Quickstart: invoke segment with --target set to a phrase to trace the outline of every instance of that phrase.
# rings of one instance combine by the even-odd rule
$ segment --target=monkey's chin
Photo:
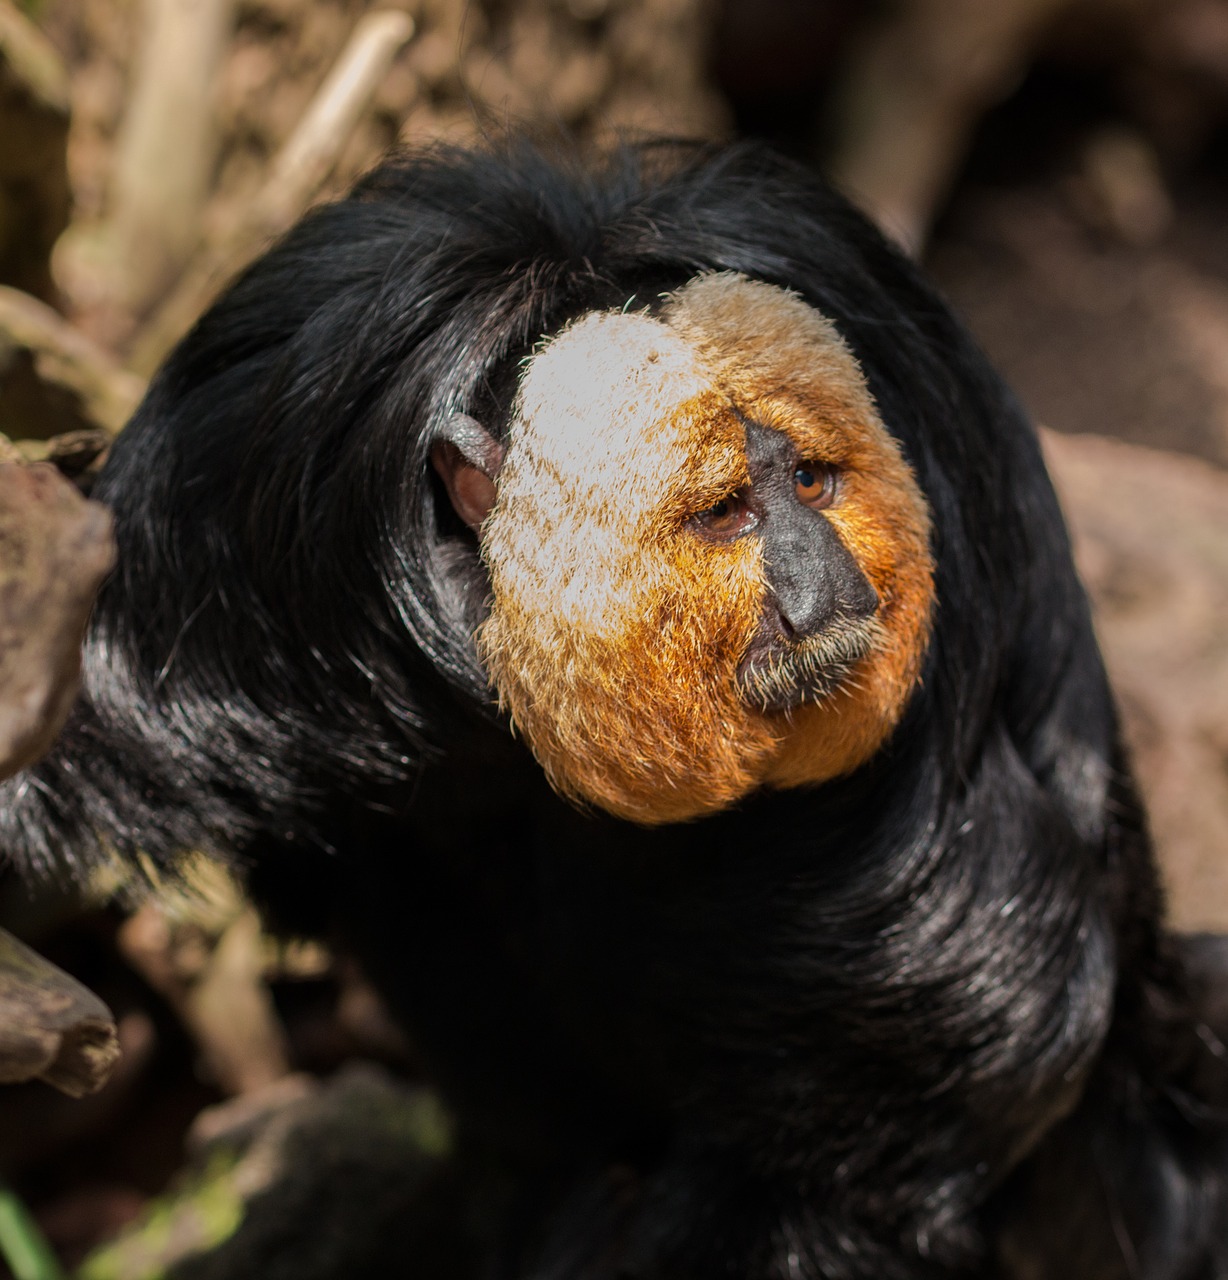
[[[784,642],[752,647],[740,662],[737,675],[738,696],[750,707],[763,713],[787,711],[808,703],[821,703],[841,688],[847,687],[858,663],[880,647],[885,638],[884,629],[876,618],[853,620],[836,620],[821,632],[798,642]]]

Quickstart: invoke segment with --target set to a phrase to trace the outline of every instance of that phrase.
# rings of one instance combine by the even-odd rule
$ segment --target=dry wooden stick
[[[133,344],[131,366],[150,374],[218,292],[222,284],[250,262],[271,239],[285,231],[302,213],[330,175],[357,122],[368,107],[398,52],[414,35],[414,20],[400,11],[379,11],[364,16],[295,130],[273,161],[270,174],[236,231],[220,245],[203,251]]]
[[[264,976],[263,936],[253,908],[239,908],[216,935],[198,925],[171,919],[152,901],[133,914],[120,930],[119,945],[126,958],[171,1004],[199,1048],[216,1084],[228,1093],[242,1094],[263,1088],[289,1073],[288,1049]]]
[[[68,715],[78,687],[81,641],[97,589],[115,561],[111,516],[103,505],[85,500],[51,465],[27,466],[10,462],[0,465],[0,776],[10,775],[36,760],[50,745]]]
[[[217,142],[216,85],[231,26],[233,0],[143,0],[145,37],[137,53],[134,86],[119,136],[111,193],[111,214],[104,235],[112,247],[114,284],[132,311],[140,313],[174,280],[199,242],[203,209],[208,197]]]
[[[407,13],[383,10],[365,16],[356,27],[345,51],[331,70],[295,131],[282,147],[254,205],[251,223],[266,235],[278,235],[294,222],[329,176],[339,156],[395,58],[414,33],[414,21]]]
[[[8,933],[0,929],[0,1084],[42,1079],[75,1098],[97,1091],[105,1082],[120,1054],[116,1029],[109,1010],[92,992]]]
[[[68,74],[61,58],[44,36],[7,0],[0,0],[0,277],[46,298],[55,294],[49,265],[53,245],[68,221],[71,201],[66,161],[69,120]]]
[[[66,322],[50,307],[27,294],[0,285],[0,347],[24,349],[33,356],[37,372],[43,380],[70,392],[80,398],[86,416],[95,424],[113,433],[122,427],[144,393],[144,380],[118,366],[103,350]]]
[[[832,177],[877,223],[911,253],[919,253],[977,119],[1028,62],[1038,30],[1071,0],[907,0],[887,7],[848,64],[835,91],[831,122],[839,141],[827,167]]]
[[[0,0],[0,59],[7,63],[26,91],[45,106],[67,115],[69,108],[69,92],[68,73],[53,45],[9,0]]]

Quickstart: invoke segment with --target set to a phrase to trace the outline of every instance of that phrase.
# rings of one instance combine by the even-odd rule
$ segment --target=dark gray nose
[[[763,536],[767,577],[786,638],[803,638],[817,633],[836,620],[862,620],[874,614],[879,604],[878,595],[830,523],[822,514],[798,506],[786,516],[769,522]]]

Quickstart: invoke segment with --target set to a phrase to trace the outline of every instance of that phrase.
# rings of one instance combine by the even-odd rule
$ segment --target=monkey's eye
[[[796,495],[799,501],[813,509],[820,510],[830,506],[835,498],[836,480],[834,469],[824,464],[804,462],[798,465],[794,472],[793,478]]]
[[[759,521],[742,493],[734,493],[692,517],[692,521],[708,537],[722,541],[734,539],[755,526]]]

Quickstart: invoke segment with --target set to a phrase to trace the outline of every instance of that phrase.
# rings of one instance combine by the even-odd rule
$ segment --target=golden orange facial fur
[[[829,320],[781,289],[730,274],[700,276],[666,299],[661,315],[592,313],[569,326],[533,356],[521,381],[493,509],[482,529],[481,546],[491,579],[492,609],[476,640],[499,698],[556,788],[568,796],[642,823],[676,822],[726,807],[758,787],[816,783],[850,771],[868,759],[896,725],[918,677],[932,603],[928,510],[910,470],[879,418],[856,362]],[[762,618],[767,587],[761,546],[752,534],[720,545],[698,535],[690,518],[746,483],[744,419],[785,432],[806,459],[838,466],[841,490],[826,515],[880,597],[876,647],[823,702],[780,713],[756,710],[739,697],[736,674]]]

